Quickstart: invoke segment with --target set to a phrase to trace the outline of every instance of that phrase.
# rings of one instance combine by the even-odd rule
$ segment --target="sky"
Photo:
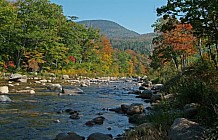
[[[62,5],[64,13],[67,16],[77,16],[78,20],[76,21],[89,20],[108,20],[113,21],[128,29],[136,32],[140,34],[143,34],[153,32],[153,28],[151,26],[158,18],[156,12],[156,8],[160,7],[161,6],[166,5],[167,0],[49,0],[53,3],[55,3],[59,5]]]

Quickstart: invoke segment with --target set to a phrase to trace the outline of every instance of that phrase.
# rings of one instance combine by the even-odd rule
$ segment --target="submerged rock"
[[[4,95],[0,95],[0,102],[11,102],[12,101],[8,96]]]
[[[63,94],[72,95],[82,94],[85,92],[83,90],[77,87],[72,87],[68,89],[64,88],[63,87],[62,91]]]
[[[104,123],[105,118],[102,116],[98,116],[100,117],[97,117],[91,120],[92,121],[88,121],[84,124],[87,126],[92,126],[96,124],[101,125]]]
[[[55,138],[55,140],[85,140],[85,137],[79,135],[74,132],[69,132],[68,135],[64,133],[59,133]]]

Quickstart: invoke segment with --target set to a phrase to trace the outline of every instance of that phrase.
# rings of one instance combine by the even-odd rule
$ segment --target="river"
[[[98,132],[106,134],[111,134],[115,137],[119,134],[121,134],[127,129],[134,125],[128,122],[128,117],[123,114],[119,114],[106,110],[109,108],[114,108],[118,107],[122,104],[143,103],[145,108],[149,106],[149,104],[144,103],[143,99],[137,98],[132,94],[128,94],[129,90],[137,89],[136,83],[132,82],[120,81],[115,81],[106,84],[98,85],[94,85],[87,87],[81,87],[85,94],[78,95],[74,96],[67,96],[69,95],[60,96],[47,92],[38,92],[34,95],[12,94],[7,95],[14,101],[9,103],[0,103],[0,139],[5,140],[46,140],[50,140],[54,139],[57,134],[70,132],[72,131],[82,136],[86,137],[93,133]],[[85,125],[86,122],[100,115],[106,118],[103,125],[95,125],[91,127]],[[63,113],[59,114],[58,111],[67,109],[72,109],[78,111],[80,115],[80,119],[76,120],[70,119],[68,113]],[[64,87],[70,89],[71,86]],[[58,119],[59,123],[56,122]]]

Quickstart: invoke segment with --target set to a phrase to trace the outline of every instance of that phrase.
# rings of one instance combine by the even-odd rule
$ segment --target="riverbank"
[[[139,140],[149,139],[153,140],[158,139],[169,140],[209,140],[218,138],[217,124],[217,115],[218,117],[217,108],[218,98],[217,79],[218,71],[212,67],[209,67],[208,64],[200,64],[193,67],[175,75],[171,79],[166,81],[164,85],[164,88],[161,92],[162,100],[157,103],[152,103],[152,108],[149,114],[144,117],[144,121],[139,126],[132,130],[124,134],[124,139]]]

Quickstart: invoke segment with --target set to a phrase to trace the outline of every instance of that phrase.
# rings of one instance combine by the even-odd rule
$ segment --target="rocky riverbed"
[[[9,91],[8,93],[1,93],[8,96],[11,100],[10,102],[4,102],[0,103],[0,139],[26,139],[47,140],[54,139],[58,134],[63,133],[74,132],[86,138],[91,134],[96,133],[110,134],[115,137],[134,125],[130,123],[126,114],[118,113],[109,110],[113,108],[118,108],[123,104],[130,105],[136,103],[141,105],[145,108],[150,106],[150,103],[145,103],[143,99],[137,98],[135,94],[128,94],[138,89],[137,83],[132,79],[122,79],[106,80],[104,79],[74,80],[67,78],[63,78],[63,80],[55,80],[53,79],[45,81],[45,79],[36,79],[32,78],[22,82],[8,82],[8,79],[2,80],[0,86],[7,86]],[[47,87],[52,84],[60,84],[61,88],[65,89],[65,92],[61,89],[50,91]],[[80,89],[84,93],[74,94],[75,88]],[[87,125],[89,121],[92,125]],[[31,94],[30,90],[34,91]]]

